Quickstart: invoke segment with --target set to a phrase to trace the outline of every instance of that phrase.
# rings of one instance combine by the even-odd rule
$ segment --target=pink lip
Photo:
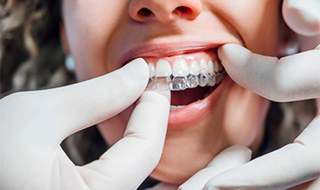
[[[196,52],[207,51],[207,50],[217,48],[224,43],[212,43],[194,42],[184,43],[179,43],[153,44],[144,44],[137,46],[126,52],[120,61],[123,65],[129,61],[139,57],[147,58],[150,57],[166,57],[183,54]],[[169,118],[169,127],[182,127],[188,124],[195,123],[201,120],[209,114],[213,109],[220,98],[224,88],[230,83],[231,79],[227,76],[217,88],[207,97],[201,100],[192,103],[181,109],[171,111]]]
[[[139,57],[167,57],[175,55],[203,51],[207,51],[205,50],[216,48],[223,44],[219,43],[219,44],[215,43],[193,42],[181,42],[179,43],[173,43],[153,44],[151,43],[147,44],[143,44],[136,46],[128,51],[124,53],[124,55],[120,60],[121,65],[123,65],[131,60],[132,60]]]

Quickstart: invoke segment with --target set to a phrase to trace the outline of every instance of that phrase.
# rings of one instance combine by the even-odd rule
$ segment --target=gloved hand
[[[224,150],[220,153],[208,164],[206,168],[199,171],[193,176],[181,185],[179,186],[178,190],[199,190],[213,177],[228,170],[244,164],[248,162],[251,158],[251,150],[245,146],[235,145]]]
[[[301,35],[300,39],[309,39],[301,42],[309,42],[306,44],[299,44],[306,49],[309,47],[316,47],[315,49],[279,59],[271,57],[255,54],[244,48],[238,45],[226,45],[219,49],[219,56],[227,72],[231,78],[242,86],[255,92],[268,99],[281,102],[307,99],[320,98],[320,0],[307,0],[303,1],[295,0],[285,0],[283,6],[283,11],[284,17],[288,25],[296,32]],[[287,145],[280,149],[253,160],[247,163],[224,172],[212,175],[212,173],[202,177],[206,182],[194,176],[181,186],[183,190],[189,190],[203,189],[207,190],[222,189],[257,189],[261,190],[268,189],[275,189],[276,190],[289,188],[310,180],[316,179],[313,183],[300,189],[316,190],[320,189],[320,168],[320,102],[318,99],[318,114],[301,134],[295,139],[293,143]]]
[[[291,101],[314,98],[320,97],[320,49],[305,52],[284,58],[279,60],[275,58],[254,54],[247,50],[237,45],[226,45],[219,51],[227,71],[233,79],[246,88],[250,89],[267,98],[276,101]],[[220,188],[235,189],[239,188],[248,189],[284,189],[320,177],[320,143],[319,139],[320,133],[320,114],[313,119],[313,120],[301,134],[291,143],[278,150],[253,160],[241,166],[212,178],[206,185],[205,190]],[[240,59],[235,58],[241,55]]]
[[[148,81],[148,65],[141,59],[137,59],[118,70],[109,74],[90,80],[69,86],[47,90],[15,93],[0,100],[0,183],[1,189],[12,190],[30,189],[34,190],[59,189],[75,189],[79,190],[86,189],[136,189],[153,170],[159,161],[164,143],[170,106],[169,89],[161,88],[159,92],[155,89],[144,91]],[[131,116],[123,139],[119,141],[106,152],[99,159],[81,167],[74,165],[68,158],[60,146],[61,141],[71,134],[105,120],[113,116],[123,110],[135,101],[142,94],[140,100]]]

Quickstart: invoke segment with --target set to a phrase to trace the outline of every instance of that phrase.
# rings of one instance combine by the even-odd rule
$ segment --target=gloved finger
[[[160,159],[163,147],[168,121],[170,107],[169,90],[167,83],[165,82],[162,86],[166,86],[164,89],[148,90],[143,93],[139,103],[134,110],[129,121],[124,137],[113,146],[97,160],[79,169],[81,175],[86,179],[88,185],[93,189],[100,187],[104,187],[107,189],[136,189],[151,172],[156,166]]]
[[[275,57],[264,56],[253,53],[239,45],[233,44],[227,44],[220,48],[218,53],[222,63],[230,77],[236,82],[242,86],[249,89],[262,96],[268,99],[281,102],[282,101],[292,101],[306,99],[310,99],[320,97],[320,62],[319,64],[320,56],[320,50],[318,49],[305,52],[279,59]]]
[[[303,0],[305,1],[297,0],[284,0],[282,10],[283,16],[286,22],[291,29],[297,33],[301,35],[308,36],[319,36],[320,34],[320,1],[318,0]]]
[[[147,84],[148,80],[148,67],[146,63],[143,59],[136,59],[120,69],[109,74],[73,85],[47,90],[19,93],[6,97],[1,103],[5,111],[3,117],[7,119],[7,125],[10,119],[16,126],[20,122],[23,127],[19,130],[19,134],[24,132],[28,133],[37,134],[32,136],[32,141],[36,141],[39,136],[41,143],[47,143],[50,145],[59,145],[64,138],[73,133],[84,128],[100,122],[113,116],[123,110],[135,101],[141,95]]]
[[[201,170],[185,182],[179,187],[179,190],[199,190],[203,189],[204,185],[213,177],[219,174],[220,173],[230,169],[241,165],[247,162],[251,159],[251,150],[244,146],[235,145],[223,151],[218,155],[208,164],[206,168]]]
[[[243,165],[220,174],[210,180],[206,185],[205,190],[224,189],[285,189],[302,183],[320,177],[320,148],[319,150],[320,143],[319,139],[320,129],[320,115],[314,119],[298,138],[291,144],[289,144],[280,149],[253,160]]]

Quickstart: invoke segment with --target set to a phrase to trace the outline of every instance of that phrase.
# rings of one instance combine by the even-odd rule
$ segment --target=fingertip
[[[226,54],[227,55],[233,51],[233,49],[237,47],[238,46],[240,45],[234,44],[225,44],[219,48],[218,51],[218,55],[221,60],[225,59],[226,58]]]
[[[225,58],[225,54],[226,50],[225,49],[228,44],[226,44],[218,48],[218,55],[219,59],[223,62],[223,61]]]
[[[252,152],[251,149],[246,146],[242,145],[234,145],[229,148],[225,150],[227,151],[234,152],[242,152],[246,154],[250,154],[251,156]]]
[[[128,132],[136,134],[140,134],[139,136],[145,138],[143,139],[148,139],[149,144],[152,145],[158,144],[164,142],[165,135],[168,122],[170,109],[170,102],[167,96],[154,90],[145,90],[142,94],[130,118],[127,129],[126,134],[130,134]]]
[[[138,58],[131,61],[122,68],[121,69],[121,70],[126,78],[127,77],[129,81],[136,82],[140,83],[141,82],[145,84],[146,87],[148,81],[149,75],[149,71],[148,66],[145,60],[141,58]]]
[[[170,106],[170,100],[169,97],[171,96],[166,94],[168,93],[161,92],[154,90],[146,90],[142,95],[139,100],[140,104],[142,102],[152,102],[152,104],[157,105],[158,108],[166,108],[169,112]],[[167,112],[166,110],[165,114]]]
[[[288,26],[294,31],[299,34],[305,36],[316,36],[320,34],[320,14],[319,12],[320,4],[318,1],[312,0],[307,1],[293,0],[285,0],[283,3],[282,11],[283,17]]]
[[[141,101],[147,102],[151,102],[156,105],[158,105],[156,107],[166,110],[162,113],[165,115],[167,115],[169,114],[170,106],[170,98],[171,94],[170,93],[169,86],[166,80],[162,79],[156,79],[151,81],[150,81],[146,89],[143,93],[139,100],[139,102],[143,102]]]
[[[208,165],[209,166],[211,166],[220,162],[226,163],[230,162],[231,163],[237,163],[242,164],[247,162],[251,159],[252,153],[252,152],[248,147],[241,145],[234,145],[224,150],[215,157]]]
[[[242,156],[240,157],[244,158],[245,163],[246,162],[250,160],[252,156],[252,150],[250,149],[246,146],[242,145],[235,145],[231,147],[226,150],[227,152],[232,153],[236,155]]]
[[[248,50],[241,45],[239,44],[235,44],[229,43],[231,44],[224,44],[222,47],[218,48],[226,52],[230,52],[234,51],[245,50],[250,51]]]
[[[229,67],[229,65],[230,65],[238,67],[242,67],[245,65],[246,65],[248,58],[250,57],[251,51],[238,44],[225,44],[225,45],[218,49],[218,55],[220,59],[223,66],[227,67],[227,71]]]
[[[161,95],[167,99],[170,103],[170,91],[168,83],[166,78],[158,78],[149,82],[147,87],[146,90],[147,91],[152,91]]]

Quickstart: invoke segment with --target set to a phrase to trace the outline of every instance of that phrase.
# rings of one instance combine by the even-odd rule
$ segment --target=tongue
[[[181,105],[187,105],[191,103],[204,98],[204,94],[207,92],[207,88],[202,87],[198,87],[193,89],[188,89],[181,91],[172,91],[171,94],[171,105],[176,105],[174,106]]]

